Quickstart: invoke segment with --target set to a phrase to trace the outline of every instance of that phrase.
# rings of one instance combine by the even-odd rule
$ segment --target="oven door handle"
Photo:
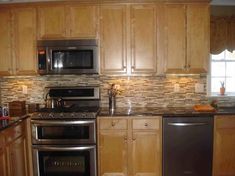
[[[76,151],[89,150],[94,149],[97,147],[95,146],[87,146],[73,147],[59,146],[61,147],[49,146],[45,146],[39,145],[41,146],[33,146],[33,149],[36,149],[40,151],[40,150],[42,151],[46,150],[47,151]]]
[[[41,120],[39,121],[35,120],[31,120],[32,124],[45,125],[71,125],[86,124],[93,124],[96,122],[93,120],[87,120],[71,121],[54,121],[44,120],[46,121]]]

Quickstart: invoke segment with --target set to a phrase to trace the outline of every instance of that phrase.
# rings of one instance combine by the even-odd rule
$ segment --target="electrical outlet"
[[[198,83],[196,83],[195,86],[195,93],[203,93],[204,91],[204,84]]]
[[[24,94],[28,94],[28,87],[26,85],[22,85],[22,93]]]
[[[180,85],[178,84],[174,84],[174,92],[180,92]]]

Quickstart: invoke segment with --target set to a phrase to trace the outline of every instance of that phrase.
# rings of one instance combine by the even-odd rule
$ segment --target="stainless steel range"
[[[99,109],[99,87],[52,87],[48,88],[47,103],[47,108],[40,109],[40,110],[32,115],[31,125],[32,129],[32,146],[33,150],[34,172],[35,176],[97,176],[96,155],[96,119]],[[48,108],[48,98],[53,105]]]

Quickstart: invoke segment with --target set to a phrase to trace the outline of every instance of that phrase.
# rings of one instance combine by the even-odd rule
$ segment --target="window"
[[[211,94],[214,95],[219,93],[221,85],[221,82],[224,82],[226,90],[226,94],[229,95],[235,95],[235,49],[232,53],[226,50],[217,55],[213,55],[212,53],[211,58],[211,85]]]

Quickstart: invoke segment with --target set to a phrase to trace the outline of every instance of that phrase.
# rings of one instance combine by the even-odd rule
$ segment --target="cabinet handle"
[[[192,68],[191,67],[190,63],[189,65],[188,63],[188,69]]]
[[[148,127],[148,123],[144,123],[146,124],[143,126]]]
[[[134,141],[137,139],[134,137],[131,139]]]
[[[115,122],[114,121],[111,123],[112,127],[116,126],[115,125]]]

